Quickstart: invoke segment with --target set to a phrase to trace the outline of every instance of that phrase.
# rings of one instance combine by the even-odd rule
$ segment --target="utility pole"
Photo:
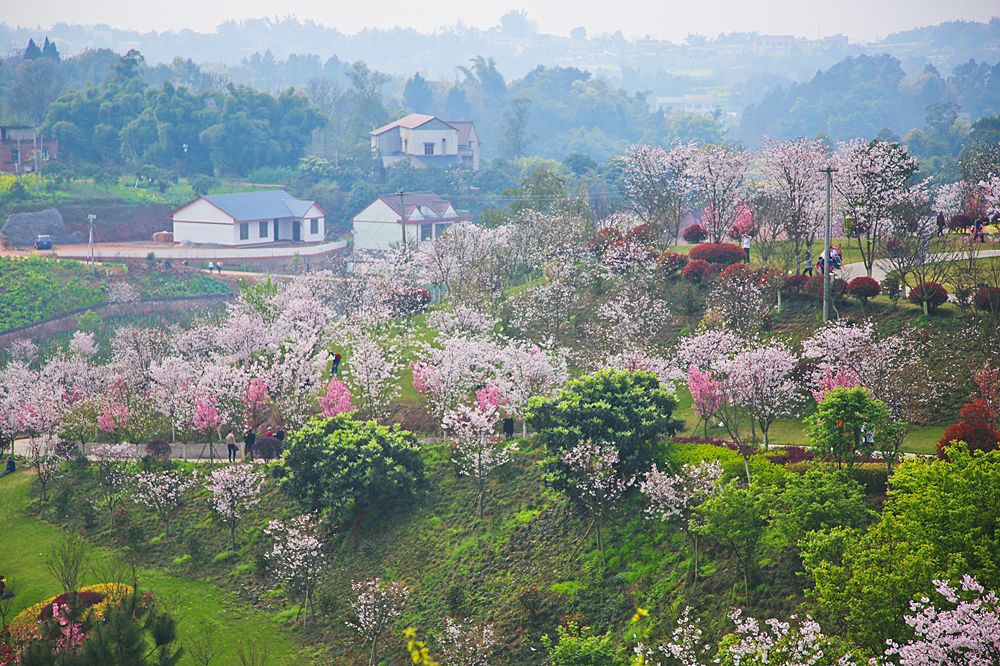
[[[398,193],[400,202],[401,230],[402,245],[404,254],[407,252],[406,221],[406,217],[404,203],[405,192],[401,189]]]
[[[832,270],[830,259],[832,216],[832,184],[833,174],[838,170],[830,166],[819,170],[826,175],[826,190],[827,190],[825,235],[823,257],[823,323],[829,321],[829,310],[831,298]]]
[[[88,259],[91,266],[92,276],[95,274],[94,255],[94,241],[93,239],[94,223],[96,219],[96,214],[88,214],[88,225],[89,229],[88,240]]]

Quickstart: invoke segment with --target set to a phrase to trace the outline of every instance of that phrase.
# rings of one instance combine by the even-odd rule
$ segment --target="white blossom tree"
[[[354,619],[345,623],[362,637],[365,643],[371,643],[371,650],[368,665],[374,666],[378,665],[378,641],[401,614],[408,597],[408,589],[401,583],[382,580],[378,578],[354,582],[352,588],[357,597],[351,603]]]
[[[446,617],[444,623],[441,639],[441,651],[444,657],[445,666],[489,666],[493,663],[492,657],[498,643],[494,628],[491,624],[478,625],[467,619],[461,621]]]
[[[468,476],[475,480],[477,488],[476,502],[478,515],[481,519],[484,514],[484,501],[488,479],[492,472],[508,462],[514,447],[503,440],[495,430],[500,412],[495,404],[479,404],[472,407],[464,405],[446,413],[443,420],[444,429],[450,433],[455,445],[453,449],[453,458],[461,475]]]
[[[236,550],[236,531],[239,521],[250,513],[261,502],[265,475],[250,464],[239,464],[224,467],[213,471],[209,477],[207,485],[211,494],[210,501],[211,507],[229,530],[231,549]]]
[[[687,174],[693,183],[699,199],[704,208],[702,221],[713,242],[720,242],[733,223],[746,196],[745,189],[746,179],[751,157],[745,151],[725,145],[706,145],[695,151],[690,161]]]
[[[319,521],[314,515],[304,514],[286,521],[272,520],[264,531],[272,540],[272,545],[268,555],[268,563],[271,570],[283,585],[287,594],[294,599],[297,595],[302,600],[296,619],[303,610],[307,610],[311,615],[315,615],[314,600],[314,593],[326,561],[320,536]]]
[[[197,482],[197,475],[185,477],[171,471],[158,472],[140,471],[132,479],[131,498],[138,504],[152,511],[160,521],[166,533],[170,534],[170,525],[186,501],[188,493],[194,488]]]

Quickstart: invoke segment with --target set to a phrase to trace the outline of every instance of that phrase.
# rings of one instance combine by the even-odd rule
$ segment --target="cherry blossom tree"
[[[30,439],[28,450],[28,462],[35,475],[35,481],[39,489],[39,495],[40,505],[47,501],[47,489],[50,482],[58,473],[65,459],[57,447],[54,439],[50,437],[40,437]]]
[[[902,646],[890,641],[886,655],[902,666],[936,666],[944,664],[965,664],[971,666],[989,666],[1000,661],[1000,600],[995,592],[987,590],[971,576],[965,575],[957,587],[944,580],[934,580],[935,590],[947,603],[939,608],[926,596],[910,602],[911,613],[904,618],[907,625],[913,630],[915,637]]]
[[[352,342],[345,382],[358,401],[363,412],[370,418],[381,421],[388,415],[389,407],[399,392],[398,380],[402,365],[398,354],[391,350],[385,342],[381,342],[368,335],[359,335]]]
[[[249,430],[257,430],[266,419],[268,410],[271,404],[271,398],[268,386],[264,381],[256,377],[251,379],[246,389],[242,394],[243,417],[242,422],[245,428]]]
[[[675,520],[679,522],[692,544],[694,559],[693,565],[694,579],[698,579],[698,544],[697,533],[687,529],[693,516],[692,509],[717,492],[723,472],[721,464],[717,461],[703,461],[696,465],[685,464],[680,474],[674,475],[659,471],[655,464],[640,483],[640,490],[650,503],[645,510],[649,517],[667,521]]]
[[[499,393],[500,399],[498,403],[506,414],[522,421],[522,435],[527,436],[527,425],[524,419],[529,400],[534,397],[542,397],[550,394],[569,379],[566,355],[558,350],[544,349],[536,345],[510,340],[498,350],[499,368],[495,369],[495,377],[491,381]],[[480,363],[485,371],[489,358],[482,358]]]
[[[669,359],[659,356],[653,355],[640,350],[624,350],[618,353],[613,354],[605,359],[604,365],[619,370],[633,372],[637,371],[650,372],[658,377],[662,388],[667,391],[673,392],[675,382],[679,381],[680,376]]]
[[[69,352],[74,355],[85,358],[91,358],[97,355],[98,350],[93,333],[86,332],[78,330],[74,332],[69,344]]]
[[[845,231],[849,237],[855,237],[868,276],[872,276],[872,268],[877,255],[881,249],[886,226],[904,200],[907,192],[907,182],[917,170],[917,163],[904,146],[896,143],[878,140],[867,142],[861,139],[855,139],[849,142],[840,144],[836,160],[838,170],[835,181],[842,213],[848,220],[845,224]]]
[[[195,409],[192,421],[193,428],[197,431],[209,433],[208,444],[210,456],[210,461],[214,462],[214,444],[210,433],[215,432],[218,439],[222,440],[221,429],[224,422],[213,395],[207,394],[199,394],[195,400]]]
[[[177,516],[185,501],[187,495],[195,486],[197,482],[197,475],[185,477],[171,471],[157,472],[141,471],[132,479],[132,491],[131,496],[133,501],[155,513],[162,524],[165,532],[169,535],[171,522]]]
[[[792,414],[803,399],[793,377],[797,362],[796,356],[783,344],[774,343],[760,348],[747,350],[720,364],[720,369],[725,378],[725,394],[726,400],[742,408],[761,430],[764,449],[768,450],[768,434],[770,427],[777,418]]]
[[[684,377],[692,365],[703,371],[711,370],[722,359],[732,356],[745,347],[748,343],[735,333],[727,330],[710,329],[682,338],[675,349],[673,364],[679,376]]]
[[[604,521],[634,483],[635,478],[624,478],[619,475],[617,468],[619,457],[617,449],[612,446],[601,446],[589,441],[579,444],[562,455],[562,461],[568,468],[571,493],[574,499],[582,504],[593,519],[584,538],[594,529],[597,543],[603,559],[604,555],[604,546],[602,528]]]
[[[330,379],[324,395],[320,396],[319,401],[322,415],[328,418],[338,414],[352,412],[357,409],[351,402],[350,390],[341,381],[334,377]]]
[[[150,369],[151,382],[150,387],[150,395],[158,411],[170,421],[171,429],[171,442],[176,441],[177,430],[182,430],[187,426],[191,417],[191,408],[197,386],[197,376],[192,364],[180,357],[171,356],[163,359]]]
[[[453,447],[453,459],[457,465],[460,474],[474,479],[477,486],[477,513],[481,519],[484,514],[484,502],[487,481],[492,472],[510,461],[510,454],[514,447],[505,442],[496,431],[499,412],[496,406],[485,399],[482,404],[471,407],[463,405],[445,414],[443,426],[450,433],[455,443]]]
[[[293,597],[297,595],[301,597],[302,601],[298,614],[307,609],[311,615],[315,615],[314,600],[314,591],[320,579],[326,560],[323,550],[323,543],[319,537],[320,527],[317,518],[310,514],[304,514],[286,521],[272,520],[264,531],[272,540],[272,545],[267,558],[270,569],[284,586],[286,593]]]
[[[745,183],[750,161],[749,154],[742,150],[724,145],[706,145],[695,151],[690,160],[687,173],[703,206],[702,224],[708,232],[713,242],[720,242],[733,223],[745,198]]]
[[[854,661],[849,654],[842,655],[838,662],[835,643],[822,632],[820,625],[807,616],[801,619],[793,614],[790,623],[772,618],[762,623],[750,616],[744,616],[741,610],[737,609],[729,614],[735,625],[735,640],[724,648],[733,666],[765,666],[771,664],[805,665],[821,663],[836,663],[842,666],[854,665]]]
[[[824,220],[825,210],[825,179],[820,171],[830,160],[823,143],[801,139],[785,141],[770,140],[766,143],[759,156],[758,167],[762,175],[762,187],[765,194],[777,202],[774,218],[776,228],[784,232],[783,236],[788,239],[794,264],[798,270],[805,247],[811,245]]]
[[[815,388],[811,390],[812,396],[817,403],[822,402],[830,391],[841,388],[853,388],[859,385],[857,376],[848,368],[833,369],[828,367],[821,370],[822,374],[818,383]]]
[[[411,362],[414,386],[418,391],[426,395],[431,413],[443,420],[444,414],[469,398],[476,387],[485,385],[495,374],[495,367],[500,355],[500,347],[493,340],[482,338],[472,338],[463,336],[438,338],[434,344],[421,343],[416,350],[418,360]]]
[[[351,603],[354,619],[345,623],[360,635],[366,644],[371,642],[371,649],[368,666],[378,666],[378,641],[401,614],[408,597],[408,590],[402,583],[386,581],[376,578],[353,583],[352,588],[357,597]]]
[[[151,380],[150,370],[162,359],[169,347],[166,333],[163,329],[126,326],[117,330],[112,340],[112,364],[117,375],[126,380],[130,389],[144,392]]]
[[[595,333],[603,339],[607,348],[624,347],[630,349],[654,349],[656,340],[660,338],[671,320],[671,314],[665,302],[661,299],[651,295],[642,283],[637,283],[632,286],[624,289],[597,308],[596,328]]]
[[[704,435],[707,439],[709,421],[720,409],[723,397],[724,387],[722,382],[713,378],[710,370],[700,370],[696,364],[690,364],[688,371],[687,387],[692,397],[693,408],[704,425]]]
[[[694,144],[682,144],[667,150],[660,147],[637,145],[631,147],[625,152],[623,177],[626,195],[632,209],[646,223],[665,232],[667,240],[677,243],[681,222],[692,206],[692,193],[694,189],[690,169],[691,163],[696,151]]]
[[[493,662],[492,658],[493,652],[499,644],[492,624],[477,625],[466,619],[459,622],[447,616],[444,620],[441,641],[441,650],[446,665],[476,666],[490,666]]]
[[[211,493],[210,506],[229,529],[231,549],[236,550],[236,531],[239,521],[250,513],[262,499],[265,476],[252,465],[246,464],[238,464],[224,467],[213,471],[208,479],[208,489]]]
[[[113,522],[115,511],[120,505],[130,485],[137,457],[134,448],[126,444],[101,444],[94,447],[91,451],[91,456],[96,461],[98,476],[98,483],[102,491],[105,506],[109,513],[109,517]]]

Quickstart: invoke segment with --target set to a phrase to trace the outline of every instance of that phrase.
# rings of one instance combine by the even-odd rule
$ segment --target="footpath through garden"
[[[181,642],[199,635],[204,628],[211,627],[217,652],[215,664],[239,664],[238,647],[251,637],[268,649],[268,664],[280,665],[308,663],[310,659],[300,656],[300,648],[289,634],[280,628],[276,617],[243,602],[232,593],[200,580],[173,576],[154,569],[138,568],[139,588],[149,591],[164,604],[178,623]],[[31,515],[30,487],[33,475],[21,470],[0,480],[0,573],[12,582],[15,593],[12,614],[62,592],[46,566],[46,558],[62,536],[62,530]],[[105,558],[121,559],[121,553],[103,548],[93,547],[90,562],[97,565]],[[99,583],[89,566],[84,573],[83,585]],[[181,658],[181,664],[196,664],[189,654]]]
[[[855,262],[843,265],[840,277],[848,281],[852,278],[867,275],[864,262]],[[883,259],[877,259],[873,265],[871,277],[881,283],[892,269],[891,263]],[[943,261],[950,261],[966,259],[969,255],[959,252],[930,254],[925,263],[937,263]],[[976,254],[976,259],[1000,256],[1000,250],[983,250]]]

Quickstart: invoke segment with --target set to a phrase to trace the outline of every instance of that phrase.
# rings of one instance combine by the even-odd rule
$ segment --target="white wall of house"
[[[404,141],[405,148],[404,153],[411,155],[425,155],[424,143],[434,144],[434,155],[458,155],[458,132],[453,129],[424,129],[418,128],[413,130],[403,129],[401,135]]]
[[[185,242],[204,244],[217,244],[232,245],[235,241],[234,226],[232,222],[221,224],[198,222],[179,221],[175,219],[173,225],[173,233],[175,242]]]

